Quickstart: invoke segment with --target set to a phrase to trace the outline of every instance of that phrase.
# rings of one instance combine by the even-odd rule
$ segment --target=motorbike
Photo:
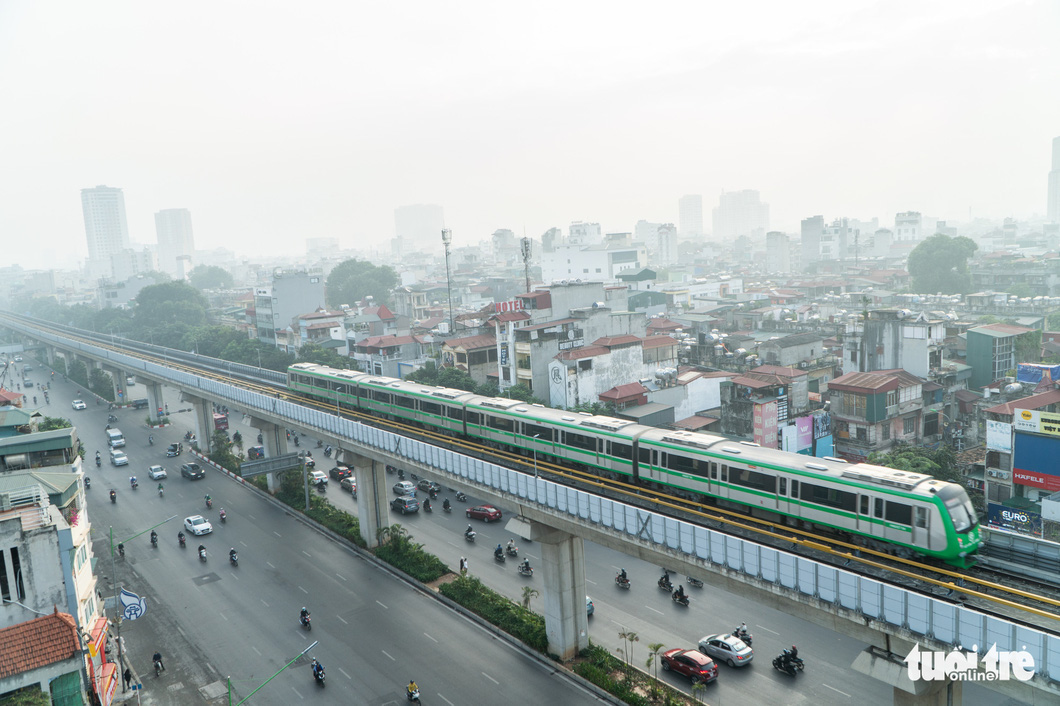
[[[116,492],[112,489],[109,494],[110,495],[110,499],[112,503],[116,503]]]
[[[631,585],[628,578],[623,578],[619,573],[615,578],[615,582],[620,588],[629,589]]]
[[[465,502],[467,501],[467,495],[460,491],[457,491],[455,495],[455,496],[458,501]]]
[[[410,477],[413,482],[415,482],[419,480],[419,476],[418,475],[414,473],[410,473]]]
[[[520,564],[518,568],[519,573],[524,576],[533,577],[533,568]]]
[[[332,448],[331,446],[327,446],[326,448],[325,446],[324,453],[325,457],[330,457],[332,453]]]
[[[687,594],[682,595],[674,591],[671,595],[673,601],[688,608],[690,602]]]
[[[781,671],[793,677],[800,671],[804,670],[804,664],[802,659],[798,657],[790,658],[790,650],[784,650],[782,654],[774,658],[772,662],[772,666],[779,671]]]
[[[135,477],[134,477],[130,479],[130,484],[132,489],[137,489],[138,487],[138,482]]]
[[[207,553],[205,548],[203,548],[199,550],[199,557],[202,562],[206,562],[207,560]]]
[[[513,546],[506,546],[506,555],[513,557],[517,557],[518,553],[518,548]]]
[[[323,441],[318,439],[316,447],[319,448],[323,447]]]
[[[153,435],[149,435],[149,445],[153,445]]]
[[[84,481],[86,490],[90,489],[91,483],[89,476],[85,476]]]
[[[154,660],[154,668],[156,673],[156,677],[160,676],[162,669],[162,664],[161,660]]]
[[[181,535],[178,535],[178,539],[179,545],[181,548],[185,548],[186,544],[186,540],[185,536]]]
[[[686,576],[687,581],[691,587],[702,588],[704,583],[700,580],[690,576]]]
[[[443,511],[449,514],[452,510],[451,505],[446,502],[443,506]]]
[[[425,500],[423,504],[423,508],[425,512],[429,513],[433,511],[433,509],[429,501],[430,500]]]
[[[119,420],[117,418],[115,415],[111,414],[109,415],[108,416],[108,422],[115,423]]]
[[[150,538],[150,543],[153,548],[157,548],[157,542],[158,544],[157,536],[156,534],[152,534]]]
[[[300,447],[300,443],[299,439],[297,435],[295,435],[293,440],[296,447]]]
[[[259,433],[257,436],[257,442],[259,445],[263,443],[263,434]]]
[[[494,559],[499,563],[505,563],[506,558],[503,552],[498,552],[494,551]]]
[[[465,532],[464,536],[465,540],[471,543],[475,543],[476,534],[475,530],[470,532]]]
[[[160,497],[162,497],[164,493],[164,489],[163,487],[159,487],[158,489],[158,493]]]
[[[300,616],[300,624],[308,630],[306,631],[311,631],[311,616],[307,615],[303,617]]]
[[[224,510],[221,510],[219,516],[220,522],[225,525],[227,515]]]
[[[418,704],[420,703],[420,693],[418,689],[412,691],[406,690],[407,700]]]
[[[314,670],[314,677],[315,681],[319,686],[324,687],[325,685],[325,673],[323,669]]]
[[[752,646],[753,640],[753,635],[748,631],[741,632],[739,627],[732,632],[732,636],[736,637],[742,641],[749,646]]]
[[[238,564],[238,554],[236,553],[232,553],[228,556],[230,556],[230,563],[235,566],[239,565]]]
[[[118,548],[118,553],[121,558],[125,558],[125,553],[124,546],[123,544],[119,544],[117,550]]]
[[[662,576],[658,581],[658,585],[660,589],[672,592],[674,588],[668,576]]]
[[[97,468],[101,467],[101,459],[100,457],[96,457],[95,461]]]
[[[208,498],[205,501],[207,509],[211,509],[212,507],[212,499]]]

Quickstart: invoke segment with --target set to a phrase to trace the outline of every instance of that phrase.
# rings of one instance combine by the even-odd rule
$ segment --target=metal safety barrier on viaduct
[[[583,548],[585,538],[682,573],[696,573],[715,586],[733,591],[876,646],[859,654],[853,667],[893,685],[895,704],[959,704],[962,681],[912,681],[902,657],[918,642],[923,651],[978,647],[981,656],[993,645],[998,652],[1026,651],[1034,658],[1035,676],[1029,681],[992,682],[985,685],[1027,703],[1060,703],[1060,637],[910,589],[891,584],[593,494],[319,410],[32,329],[13,326],[35,339],[103,359],[116,368],[137,371],[188,394],[247,411],[258,424],[302,428],[330,441],[356,471],[359,486],[358,509],[362,531],[370,546],[377,544],[376,530],[388,524],[388,495],[385,465],[388,461],[518,509],[519,515],[507,528],[542,544],[545,617],[550,652],[567,658],[588,645]],[[286,451],[285,434],[271,434],[270,454]]]

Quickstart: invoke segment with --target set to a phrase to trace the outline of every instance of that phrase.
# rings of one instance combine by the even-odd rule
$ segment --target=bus
[[[213,420],[215,430],[227,431],[229,427],[229,423],[228,416],[223,414],[213,413]]]

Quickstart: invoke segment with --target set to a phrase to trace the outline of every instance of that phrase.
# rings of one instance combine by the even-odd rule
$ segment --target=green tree
[[[192,269],[188,275],[188,284],[192,287],[198,290],[217,289],[228,289],[232,287],[234,282],[233,276],[226,270],[218,266],[204,265],[199,265]]]
[[[915,473],[927,474],[940,480],[958,483],[962,482],[962,476],[956,460],[956,453],[950,445],[940,445],[936,450],[905,444],[899,444],[886,453],[873,452],[868,459],[870,463]]]
[[[916,246],[909,255],[907,269],[912,277],[914,290],[925,293],[964,294],[971,290],[971,279],[967,266],[967,262],[977,249],[976,242],[964,236],[952,237],[942,234],[936,234],[926,239]]]
[[[110,402],[114,402],[114,386],[113,379],[110,374],[105,372],[101,369],[95,367],[90,374],[89,387],[91,391],[100,397]]]
[[[137,295],[133,319],[137,338],[170,347],[179,348],[183,337],[192,329],[206,325],[208,302],[201,293],[184,282],[171,282],[146,287]]]
[[[529,586],[524,586],[522,593],[521,604],[523,608],[529,610],[530,608],[530,603],[533,598],[540,595],[539,591]]]
[[[646,662],[646,668],[650,671],[654,666],[654,678],[651,682],[651,696],[654,701],[658,695],[658,665],[659,655],[665,644],[657,642],[648,644],[649,656]]]
[[[37,429],[41,432],[65,428],[69,428],[73,426],[71,422],[64,418],[46,416],[38,422]]]
[[[1034,329],[1025,333],[1018,335],[1015,340],[1016,363],[1036,363],[1041,361],[1041,350],[1042,336],[1041,331]]]
[[[352,366],[350,357],[341,356],[334,351],[323,347],[315,343],[305,343],[298,351],[298,358],[299,362],[307,362],[339,369],[348,369]]]
[[[333,268],[326,281],[326,298],[329,307],[338,309],[342,304],[353,305],[370,295],[378,305],[390,302],[390,292],[400,283],[396,272],[388,266],[376,266],[369,262],[350,259]]]

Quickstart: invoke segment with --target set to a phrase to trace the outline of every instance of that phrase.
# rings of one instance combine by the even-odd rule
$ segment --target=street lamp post
[[[538,478],[538,470],[536,458],[536,442],[541,434],[534,434],[533,438],[535,442],[533,449],[533,458],[534,464],[535,478]]]
[[[441,232],[445,255],[447,279],[448,305],[449,309],[450,329],[450,335],[455,335],[455,325],[453,316],[452,301],[450,267],[450,247],[452,240],[451,229],[443,229]]]

